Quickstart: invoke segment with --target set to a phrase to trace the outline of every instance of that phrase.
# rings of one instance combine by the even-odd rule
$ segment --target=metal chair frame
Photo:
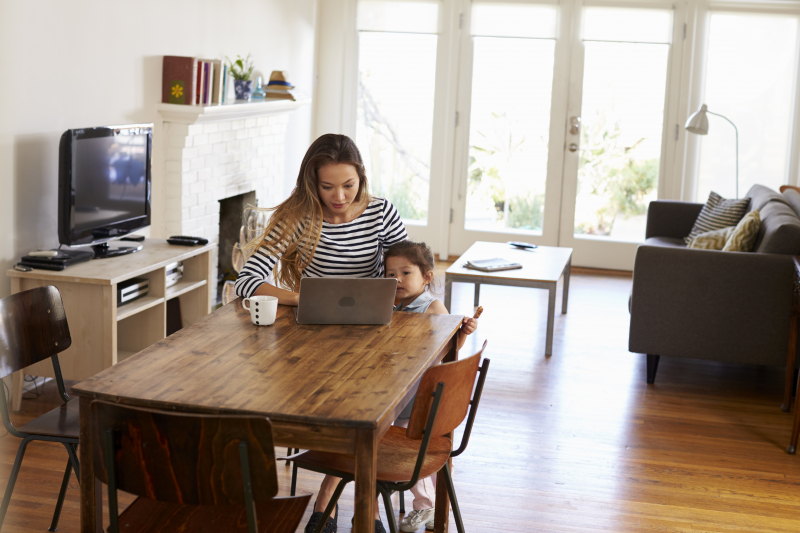
[[[0,509],[0,530],[3,524],[27,445],[32,441],[37,440],[62,443],[66,449],[69,457],[65,470],[49,532],[56,532],[72,469],[79,483],[80,481],[80,467],[77,455],[78,438],[59,437],[31,434],[21,432],[15,428],[11,422],[5,392],[0,397],[0,410],[5,428],[13,436],[23,439],[19,446],[15,461],[13,465]],[[51,358],[59,394],[65,404],[71,400],[65,389],[60,366],[57,354],[53,354]]]
[[[439,405],[444,389],[444,383],[439,382],[433,396],[433,400],[411,480],[405,483],[397,483],[377,481],[377,490],[383,499],[391,533],[398,533],[398,528],[391,501],[391,494],[408,490],[416,484],[425,459]],[[479,376],[471,401],[465,429],[459,448],[450,453],[450,458],[455,457],[464,452],[468,444],[490,361],[485,358],[478,370]],[[331,469],[307,466],[301,466],[301,468],[341,478],[325,510],[324,515],[318,524],[315,533],[321,533],[333,511],[346,484],[355,480],[351,474]],[[446,461],[440,472],[444,477],[449,497],[455,518],[458,532],[465,533],[464,527],[455,491],[452,477],[448,463]],[[295,461],[294,469],[298,468]]]

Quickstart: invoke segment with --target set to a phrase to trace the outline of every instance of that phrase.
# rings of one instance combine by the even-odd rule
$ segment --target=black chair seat
[[[68,402],[54,409],[26,424],[18,428],[19,432],[35,435],[79,439],[79,399],[73,399]]]

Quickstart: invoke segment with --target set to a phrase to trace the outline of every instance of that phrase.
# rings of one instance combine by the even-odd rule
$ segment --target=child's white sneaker
[[[399,526],[400,530],[407,533],[411,533],[416,531],[424,524],[427,529],[433,530],[435,510],[433,509],[425,509],[423,510],[412,510],[402,519]]]

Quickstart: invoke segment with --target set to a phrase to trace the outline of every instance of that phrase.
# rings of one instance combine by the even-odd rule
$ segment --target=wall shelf
[[[311,103],[311,98],[301,98],[295,101],[282,99],[269,99],[257,102],[241,102],[210,105],[184,105],[160,103],[155,107],[165,121],[176,123],[194,124],[255,117],[291,111]]]

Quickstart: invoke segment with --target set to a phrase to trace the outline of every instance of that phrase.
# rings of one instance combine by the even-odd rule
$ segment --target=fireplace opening
[[[222,304],[226,281],[235,282],[238,273],[234,267],[233,260],[234,247],[239,243],[245,208],[249,206],[257,206],[257,201],[255,191],[245,193],[220,200],[219,240],[218,259],[218,282],[215,305]]]

